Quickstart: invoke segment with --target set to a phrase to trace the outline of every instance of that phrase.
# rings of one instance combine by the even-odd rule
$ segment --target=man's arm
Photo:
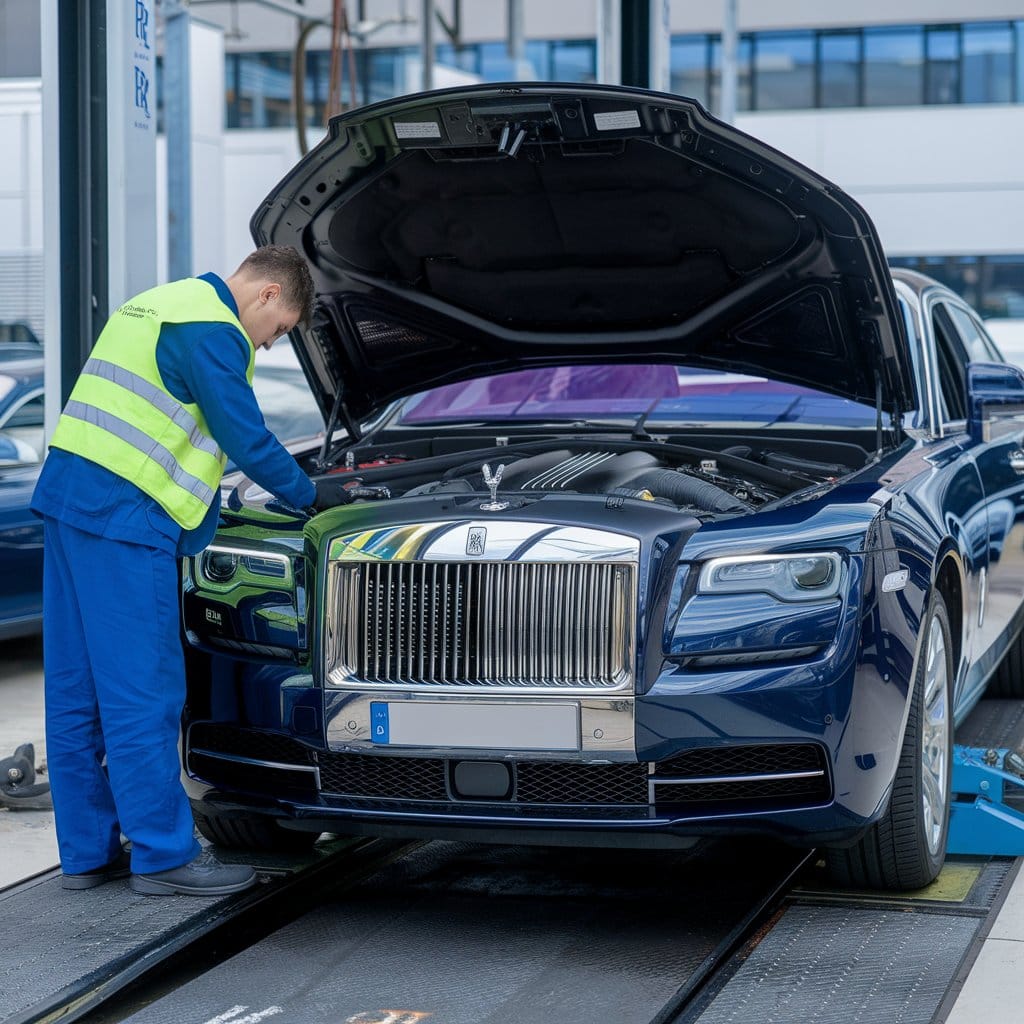
[[[213,437],[236,466],[256,483],[294,507],[303,508],[312,505],[316,497],[316,487],[267,427],[253,391],[246,378],[248,346],[234,328],[207,332],[191,346],[181,368],[183,377],[195,401],[203,411]]]

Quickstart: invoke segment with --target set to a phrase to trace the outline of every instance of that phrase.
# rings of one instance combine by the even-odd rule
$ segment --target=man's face
[[[276,284],[266,284],[260,288],[256,302],[248,313],[247,322],[243,323],[255,347],[270,349],[277,338],[289,332],[297,325],[301,314],[297,311],[288,307],[282,300],[280,286]]]

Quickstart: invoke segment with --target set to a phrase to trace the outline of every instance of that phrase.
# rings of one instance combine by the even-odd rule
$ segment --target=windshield
[[[874,426],[874,408],[819,391],[745,375],[664,365],[623,365],[619,364],[535,369],[479,378],[422,392],[405,401],[398,418],[405,425],[474,421],[634,421],[642,417],[647,428],[711,424],[716,426],[805,424],[850,427]]]

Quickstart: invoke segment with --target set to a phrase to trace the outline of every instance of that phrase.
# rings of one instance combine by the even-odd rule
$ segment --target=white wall
[[[863,205],[876,224],[888,255],[936,255],[1024,253],[1024,105],[974,106],[764,113],[739,115],[736,126],[783,151],[840,185]]]

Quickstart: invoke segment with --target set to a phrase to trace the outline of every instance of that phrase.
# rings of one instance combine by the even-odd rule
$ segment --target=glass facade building
[[[743,33],[738,39],[738,110],[746,111],[1024,102],[1024,20]],[[525,45],[528,76],[510,60],[504,41],[437,46],[435,61],[490,82],[532,77],[538,80],[573,82],[595,81],[597,73],[596,39],[531,40]],[[292,124],[292,51],[227,53],[227,124],[229,128],[271,128]],[[345,106],[375,102],[416,88],[412,73],[419,62],[416,47],[357,48],[353,54],[355,89],[344,73],[342,95]],[[670,41],[671,91],[696,98],[714,112],[718,108],[721,70],[721,39],[716,34],[676,35]],[[329,55],[322,51],[309,51],[303,76],[307,119],[311,125],[323,122],[329,79]]]

